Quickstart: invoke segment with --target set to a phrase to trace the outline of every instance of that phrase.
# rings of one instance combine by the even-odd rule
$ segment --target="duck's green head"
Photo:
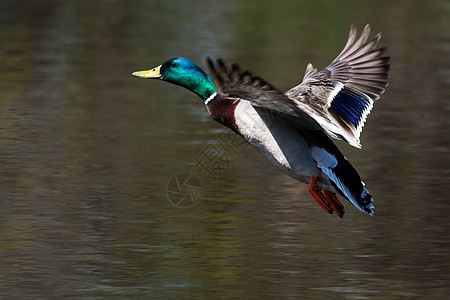
[[[186,58],[179,57],[171,59],[156,67],[150,70],[133,72],[132,75],[138,77],[143,78],[160,79],[187,88],[199,96],[205,101],[209,97],[217,91],[211,78],[194,62]]]

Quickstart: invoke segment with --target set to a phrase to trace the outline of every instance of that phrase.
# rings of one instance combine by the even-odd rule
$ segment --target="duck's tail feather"
[[[316,161],[319,168],[328,176],[336,190],[356,207],[360,210],[370,215],[374,213],[373,199],[369,192],[365,187],[358,173],[348,161],[340,152],[335,155],[332,154],[323,148],[317,146],[313,146],[312,151],[313,157]]]

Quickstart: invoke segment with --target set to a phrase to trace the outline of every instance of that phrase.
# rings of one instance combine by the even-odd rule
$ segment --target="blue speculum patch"
[[[335,109],[346,118],[357,128],[361,120],[365,110],[370,106],[370,100],[365,97],[364,96],[344,87],[335,97],[330,106]]]

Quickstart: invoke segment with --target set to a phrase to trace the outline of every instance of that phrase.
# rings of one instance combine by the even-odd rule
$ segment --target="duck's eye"
[[[174,62],[170,62],[170,67],[172,67],[172,68],[177,66],[178,65]]]

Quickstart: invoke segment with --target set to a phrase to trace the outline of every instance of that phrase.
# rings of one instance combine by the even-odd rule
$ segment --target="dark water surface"
[[[449,225],[449,170],[450,26],[448,1],[254,1],[34,1],[2,0],[0,10],[0,299],[384,299],[443,299],[450,294]],[[376,214],[371,218],[347,203],[345,219],[326,214],[310,196],[306,186],[290,179],[209,118],[200,99],[186,90],[160,82],[131,78],[131,71],[151,68],[174,56],[186,56],[204,66],[206,55],[238,62],[285,91],[299,82],[309,61],[319,68],[325,67],[342,49],[352,21],[360,28],[369,22],[374,33],[383,31],[382,45],[388,45],[392,63],[389,88],[376,105],[363,131],[361,150],[336,142],[366,182],[375,200]],[[200,166],[210,151],[220,155],[221,169]]]

